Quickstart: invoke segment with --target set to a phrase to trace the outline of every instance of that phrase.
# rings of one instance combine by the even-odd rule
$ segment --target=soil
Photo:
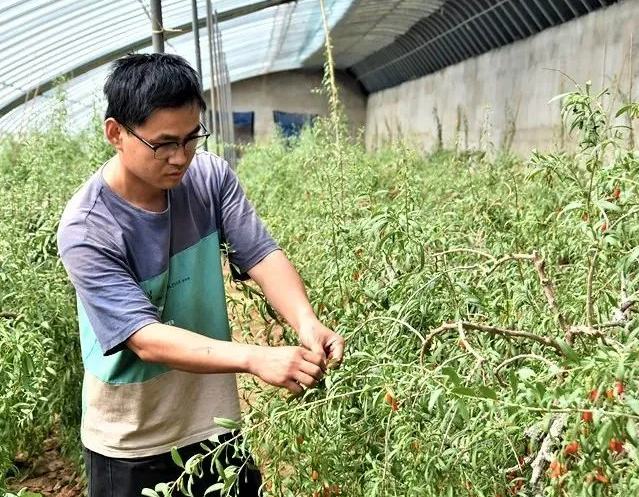
[[[41,454],[29,460],[22,454],[16,455],[16,464],[20,469],[20,476],[9,480],[7,484],[10,490],[16,493],[22,488],[27,488],[31,493],[45,497],[79,497],[84,496],[85,483],[83,477],[76,471],[73,462],[61,455],[59,443],[57,437],[53,436],[45,440]]]

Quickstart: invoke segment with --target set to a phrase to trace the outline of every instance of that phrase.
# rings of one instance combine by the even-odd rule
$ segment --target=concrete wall
[[[639,99],[639,0],[625,0],[620,3],[542,32],[534,36],[444,69],[434,74],[370,95],[368,101],[365,138],[368,149],[377,148],[386,141],[403,138],[425,150],[431,150],[437,143],[437,120],[441,123],[443,146],[453,146],[458,139],[462,147],[473,148],[485,141],[500,147],[514,130],[513,150],[526,154],[533,148],[549,150],[563,144],[558,101],[548,105],[549,100],[556,95],[572,89],[574,85],[560,73],[549,69],[561,70],[580,84],[592,79],[594,89],[617,86],[627,96],[631,80],[634,100]]]
[[[267,140],[274,135],[275,127],[273,116],[274,110],[292,113],[303,113],[323,115],[328,115],[329,110],[327,97],[311,92],[316,88],[320,88],[322,83],[322,72],[299,70],[274,73],[232,83],[232,102],[234,111],[254,111],[255,140]],[[345,74],[338,73],[337,78],[342,102],[346,109],[353,131],[363,126],[366,118],[366,98],[355,81]]]

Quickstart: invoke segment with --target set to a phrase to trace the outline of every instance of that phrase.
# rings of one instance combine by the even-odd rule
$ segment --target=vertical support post
[[[226,94],[226,84],[224,70],[222,44],[221,39],[221,35],[217,18],[217,10],[214,13],[214,44],[216,55],[216,61],[218,90],[219,114],[219,121],[221,130],[222,154],[228,162],[228,128],[227,117]]]
[[[219,51],[217,35],[218,28],[217,21],[217,17],[216,13],[212,13],[211,22],[212,20],[212,43],[213,61],[215,76],[215,97],[217,113],[215,117],[217,124],[219,138],[216,142],[216,154],[223,156],[224,154],[224,150],[225,136],[223,122],[223,113],[221,95],[221,73],[219,57]]]
[[[157,53],[164,53],[164,39],[162,13],[161,0],[151,0],[151,13],[152,35],[152,43],[153,51]]]
[[[194,37],[194,45],[196,60],[196,69],[198,74],[200,85],[203,85],[202,65],[201,56],[200,44],[199,21],[197,4],[197,0],[192,0],[192,29]]]
[[[192,29],[194,37],[194,43],[196,62],[196,68],[200,85],[202,92],[204,87],[203,82],[202,66],[201,57],[200,42],[199,25],[199,17],[198,13],[197,0],[191,0],[192,10]],[[205,143],[204,148],[208,151],[208,143]],[[206,122],[206,116],[202,116],[201,119]]]
[[[216,121],[216,100],[215,96],[216,92],[215,79],[215,66],[213,44],[213,20],[212,15],[211,0],[206,0],[206,20],[208,39],[208,47],[210,71],[210,78],[211,82],[209,96],[210,96],[209,107],[209,125],[214,138],[216,155],[218,152],[218,133]]]

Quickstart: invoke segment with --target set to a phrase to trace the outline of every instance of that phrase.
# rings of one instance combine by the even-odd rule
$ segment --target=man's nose
[[[174,165],[184,166],[188,159],[188,154],[187,154],[184,146],[179,146],[175,152],[171,156],[168,162]]]

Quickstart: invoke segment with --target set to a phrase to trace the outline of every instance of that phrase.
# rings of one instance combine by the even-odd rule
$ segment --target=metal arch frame
[[[474,9],[476,5],[473,0],[463,0],[462,5],[468,4],[470,13],[468,17],[469,24],[475,23],[479,25],[480,23],[482,28],[477,31],[483,36],[486,32],[491,41],[488,44],[488,48],[489,50],[500,46],[500,43],[498,39],[494,37],[491,31],[481,19],[482,15],[487,10],[480,8],[478,12],[475,12]],[[470,2],[473,2],[470,8]]]
[[[533,0],[534,3],[539,10],[544,16],[549,23],[550,27],[556,25],[556,21],[551,17],[546,9],[546,7],[544,4],[543,0],[540,3],[540,0]]]
[[[87,39],[82,35],[96,31],[88,26],[86,29],[76,32],[76,36],[58,39],[56,43],[52,43],[49,47],[53,50],[57,50],[65,46],[72,46],[80,49],[73,54],[76,56],[89,50],[93,50],[96,46],[87,46],[86,43],[81,43],[81,41]],[[37,60],[41,58],[35,51],[30,58],[17,60],[6,66],[2,69],[15,76],[21,76],[29,73],[33,71],[33,67],[29,67],[29,63]],[[137,17],[129,17],[119,22],[117,28],[117,34],[126,32],[132,24],[136,23]],[[68,63],[68,59],[63,61],[57,61],[61,64]],[[67,73],[74,74],[73,69]],[[19,70],[14,70],[17,68],[22,68]]]
[[[571,0],[563,0],[563,1],[569,8],[572,12],[575,17],[579,17],[579,13],[574,7]]]
[[[350,43],[346,48],[341,50],[342,53],[352,53],[354,47],[360,43],[366,37],[378,38],[383,40],[385,37],[381,36],[377,37],[375,35],[378,31],[387,32],[383,28],[381,31],[378,27],[386,17],[380,17],[378,14],[371,18],[375,21],[372,27],[369,27],[367,31],[356,33],[357,40]],[[353,26],[363,25],[364,27],[371,22],[368,18],[360,21],[350,22],[348,24],[349,32]],[[393,35],[393,37],[407,33],[404,31],[399,31],[392,29],[387,31]],[[413,24],[414,21],[414,16],[406,15],[406,20]],[[335,34],[333,37],[335,47],[339,42],[339,34],[336,38]],[[373,8],[369,6],[366,12],[376,12]],[[335,54],[336,60],[339,60],[339,54]],[[397,12],[392,14],[397,17]],[[428,17],[424,17],[422,20],[426,19]],[[369,55],[370,53],[365,54]]]
[[[406,33],[390,45],[373,53],[356,63],[348,69],[369,93],[406,81],[406,76],[423,76],[459,61],[460,53],[465,59],[492,49],[532,35],[597,9],[617,2],[617,0],[564,0],[556,5],[553,0],[492,0],[493,5],[487,8],[488,0],[448,0],[443,9],[428,16],[415,25],[415,32]],[[478,5],[484,8],[477,13]],[[451,29],[451,23],[456,25]]]
[[[95,32],[95,27],[87,26],[85,28],[75,31],[73,36],[69,37],[59,38],[54,42],[47,45],[48,51],[52,51],[58,48],[62,47],[78,40],[83,36]],[[30,58],[22,58],[18,61],[14,62],[10,65],[4,66],[3,71],[11,72],[16,67],[23,66],[27,63],[41,58],[43,54],[38,54],[34,52]],[[44,28],[34,37],[29,37],[28,32],[20,39],[16,43],[21,43],[34,42],[40,38],[45,39],[50,37]],[[90,13],[92,10],[90,7],[83,10],[79,9],[68,20],[73,20]],[[104,5],[97,9],[92,9],[100,12],[109,10],[109,5]],[[134,18],[128,16],[121,19],[122,22],[128,22]],[[54,27],[54,22],[47,24],[46,28],[49,29],[49,24]],[[122,26],[121,23],[117,25]]]
[[[587,10],[589,14],[592,11],[590,6],[586,0],[581,0],[581,2]]]
[[[460,59],[457,62],[461,61],[468,57],[468,53],[472,55],[481,53],[476,46],[474,46],[469,42],[474,41],[469,37],[462,36],[460,37],[444,37],[444,40],[450,39],[451,45],[457,42],[459,42],[461,46],[456,46],[460,55]],[[453,16],[458,12],[450,7],[447,12],[452,14],[442,16],[442,20],[446,23],[446,30],[450,30],[455,25],[454,23]]]
[[[528,31],[527,37],[530,36],[536,32],[534,28],[531,25],[526,18],[522,16],[520,10],[514,7],[512,3],[510,3],[506,6],[510,7],[518,19],[521,21],[522,25],[526,27]]]
[[[518,1],[523,5],[524,9],[532,19],[533,21],[536,25],[538,29],[538,32],[543,31],[544,27],[537,17],[530,9],[528,3],[529,0],[528,1],[524,0],[525,1],[517,0],[513,0],[514,3],[514,1]]]
[[[502,38],[502,41],[499,41],[499,37],[504,35],[497,28],[491,20],[491,16],[492,10],[491,11],[487,11],[487,15],[485,17],[483,16],[478,17],[478,21],[486,28],[489,34],[495,32],[496,34],[495,38],[497,42],[497,47],[509,42],[506,38]],[[466,0],[472,3],[473,6],[479,6],[479,12],[484,11],[488,8],[484,6],[477,0]],[[494,29],[490,29],[486,24],[490,23]]]
[[[495,17],[498,21],[499,25],[506,29],[510,37],[508,44],[519,39],[512,30],[509,24],[504,19],[499,8],[493,11]]]
[[[450,39],[450,46],[455,42],[459,41],[462,46],[457,45],[458,59],[454,62],[457,63],[468,57],[468,53],[473,54],[476,48],[467,43],[466,37],[463,36],[458,38],[454,37],[444,36],[442,39],[443,42],[448,42]],[[445,27],[444,31],[450,31],[455,25],[453,21],[453,15],[457,14],[457,10],[452,9],[450,5],[445,14],[442,14],[441,19]],[[430,19],[430,24],[434,24],[434,20]]]
[[[503,10],[503,11],[508,19],[515,27],[520,36],[519,38],[515,38],[516,40],[523,39],[529,35],[524,32],[522,27],[519,22],[518,22],[514,19],[510,13],[507,8],[507,4],[504,4],[499,7]]]
[[[442,43],[435,43],[433,52],[438,54],[441,58],[446,64],[451,64],[455,63],[456,59],[455,53],[446,45]],[[416,56],[420,52],[423,42],[414,47],[413,48]],[[410,60],[415,58],[414,56],[409,58]],[[418,32],[420,30],[414,30]],[[427,42],[427,39],[423,40]],[[437,46],[440,45],[440,47]]]
[[[432,44],[453,31],[465,25],[469,24],[474,20],[492,10],[505,3],[508,0],[503,0],[498,4],[489,8],[490,9],[483,10],[477,13],[473,13],[463,22],[451,29],[438,34],[434,39],[430,40],[421,47],[418,50],[420,50],[426,46]],[[393,61],[385,60],[382,64],[361,74],[357,67],[354,72],[360,73],[358,79],[363,80],[370,74],[374,73],[390,65],[393,65],[400,61],[405,59],[417,50],[415,50],[410,51],[412,52],[407,52],[399,57],[394,57]],[[485,37],[485,39],[490,50],[491,45]],[[370,66],[370,63],[369,65],[365,59],[364,64]],[[464,8],[465,13],[468,14],[468,11]],[[445,63],[444,65],[441,67],[445,67]]]
[[[421,72],[425,66],[426,67],[427,58],[420,58],[418,59],[413,61],[413,66],[417,66]],[[423,39],[422,33],[421,32],[416,30],[414,34],[416,39],[416,45],[419,45],[421,40]],[[409,32],[413,35],[413,31],[412,28]],[[406,34],[408,35],[408,31]]]
[[[554,12],[555,12],[561,23],[567,22],[566,21],[566,19],[562,13],[557,7],[556,3],[551,1],[550,3],[549,1],[550,8],[551,6]]]
[[[483,49],[479,43],[478,39],[475,35],[474,31],[470,30],[466,32],[469,34],[468,39],[469,43],[473,46],[474,50],[474,55],[478,55],[483,53]],[[463,13],[457,12],[458,4],[450,4],[448,7],[448,11],[452,12],[455,15],[459,15],[459,22],[464,22],[465,19]],[[467,37],[460,37],[460,39],[464,39]]]
[[[471,24],[473,12],[466,9],[467,6],[464,0],[457,5],[462,12],[463,19],[460,23],[460,25],[466,25],[466,28],[476,39],[480,43],[481,51],[480,53],[484,53],[485,51],[490,49],[491,43],[488,39],[484,34],[483,30],[480,29],[476,30],[474,26]]]
[[[31,99],[53,88],[57,79],[67,77],[76,77],[98,67],[130,52],[151,46],[151,36],[147,36],[96,57],[89,61],[78,65],[32,87],[25,89],[24,93],[11,99],[0,108],[0,118],[17,107],[25,103],[26,98]],[[262,0],[262,1],[222,12],[218,14],[219,23],[225,21],[263,10],[278,5],[298,0]],[[165,41],[172,38],[191,32],[193,22],[189,21],[164,34]],[[200,27],[204,27],[206,22],[205,17],[199,20]]]

